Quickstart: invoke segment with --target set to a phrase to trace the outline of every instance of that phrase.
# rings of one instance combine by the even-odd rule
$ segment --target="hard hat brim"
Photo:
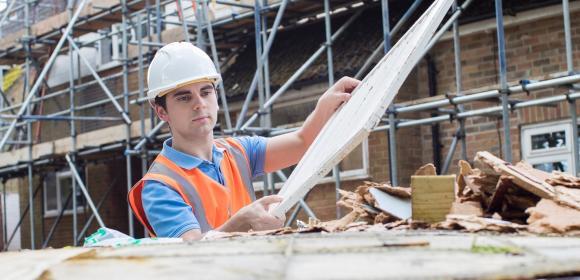
[[[218,75],[211,77],[203,77],[191,79],[183,80],[166,86],[162,88],[153,89],[148,91],[148,98],[153,99],[157,97],[161,97],[176,89],[189,85],[197,83],[205,82],[209,82],[217,86],[217,84],[221,81],[221,77]]]

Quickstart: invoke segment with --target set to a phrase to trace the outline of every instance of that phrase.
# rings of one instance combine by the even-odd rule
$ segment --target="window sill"
[[[44,218],[46,219],[50,218],[54,218],[58,217],[59,213],[59,211],[57,210],[52,210],[44,213]],[[72,208],[71,210],[68,210],[64,211],[63,216],[72,216],[73,212]],[[85,212],[84,210],[86,209],[79,207],[77,209],[77,214],[81,214]]]

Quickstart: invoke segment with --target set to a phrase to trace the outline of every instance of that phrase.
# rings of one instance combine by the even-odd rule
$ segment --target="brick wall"
[[[564,39],[563,21],[561,15],[548,18],[535,20],[505,28],[508,83],[514,84],[523,79],[541,80],[551,78],[556,73],[563,73],[567,72]],[[499,81],[497,59],[497,51],[495,29],[487,32],[480,32],[461,37],[461,53],[463,86],[464,90],[481,89],[497,89]],[[500,139],[504,141],[502,120],[497,115],[472,118],[466,120],[467,146],[467,158],[472,159],[477,151],[486,150],[503,157]],[[568,104],[562,102],[549,107],[532,107],[510,113],[510,126],[513,160],[517,161],[521,159],[520,142],[520,129],[522,125],[569,118]],[[452,41],[438,43],[431,53],[438,69],[437,78],[439,94],[455,92],[455,78]],[[574,60],[576,70],[580,65],[580,11],[571,13]],[[441,132],[440,139],[443,145],[442,153],[445,157],[458,124],[445,122],[441,124]],[[566,93],[566,89],[556,88],[532,92],[529,97],[524,93],[511,95],[513,99],[526,100]],[[430,126],[422,126],[421,131],[424,150],[422,160],[429,163],[432,159]],[[499,104],[495,101],[474,103],[465,106],[466,110],[478,109]],[[426,66],[423,62],[419,67],[419,80],[426,80]],[[420,96],[427,96],[427,89],[425,83],[419,83]],[[460,155],[459,148],[455,154],[451,172],[456,171],[455,165]]]

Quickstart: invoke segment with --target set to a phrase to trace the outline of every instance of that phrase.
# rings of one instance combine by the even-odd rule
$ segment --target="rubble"
[[[562,172],[556,171],[554,171],[551,176],[551,177],[546,180],[547,183],[554,186],[564,186],[570,188],[580,188],[580,178],[575,177],[571,175]]]
[[[580,212],[574,209],[560,205],[551,200],[543,199],[536,206],[530,208],[526,211],[530,216],[527,221],[529,225],[529,231],[538,234],[563,234],[580,236]]]
[[[454,194],[455,198],[444,221],[433,223],[411,219],[405,213],[413,194],[411,188],[391,185],[387,183],[365,182],[353,191],[340,190],[341,198],[336,204],[351,212],[339,220],[323,222],[311,220],[298,229],[284,228],[270,231],[241,233],[224,233],[212,236],[212,239],[246,236],[278,235],[317,232],[329,233],[342,231],[357,232],[363,231],[372,232],[392,230],[416,230],[420,229],[453,230],[468,232],[522,233],[580,236],[580,178],[560,172],[549,173],[535,169],[524,161],[513,165],[487,152],[478,152],[474,160],[474,168],[467,161],[459,160],[459,173],[456,177]],[[434,164],[427,164],[418,169],[414,174],[420,176],[437,176]]]
[[[448,215],[445,221],[435,224],[431,227],[438,229],[459,230],[463,230],[469,232],[491,231],[501,233],[518,233],[527,230],[527,226],[514,223],[507,221],[478,217],[474,215]]]

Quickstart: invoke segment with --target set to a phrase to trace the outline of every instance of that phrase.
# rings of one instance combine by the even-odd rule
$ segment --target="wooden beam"
[[[444,176],[411,176],[411,181],[412,195],[411,199],[412,203],[412,219],[432,223],[440,222],[445,220],[446,215],[450,213],[451,208],[455,198],[454,190],[455,186],[455,175],[446,175]]]

